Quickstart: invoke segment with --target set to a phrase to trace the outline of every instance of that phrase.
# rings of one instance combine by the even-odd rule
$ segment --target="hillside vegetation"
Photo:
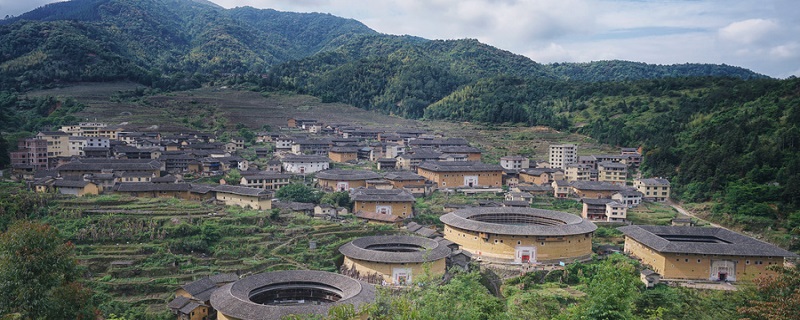
[[[182,0],[77,0],[52,4],[3,22],[0,26],[0,83],[5,91],[21,91],[75,81],[132,80],[155,88],[175,90],[222,83],[262,90],[287,90],[314,95],[326,102],[341,102],[365,109],[407,117],[491,123],[517,123],[548,126],[585,134],[611,145],[645,147],[645,172],[672,179],[676,198],[696,202],[711,200],[722,204],[712,207],[717,218],[752,229],[786,229],[790,235],[800,233],[798,140],[798,79],[775,80],[738,67],[705,64],[655,65],[622,61],[545,64],[468,39],[443,41],[379,34],[357,21],[324,14],[298,14],[248,8],[224,9],[206,2]],[[798,246],[797,236],[787,236],[785,245]]]

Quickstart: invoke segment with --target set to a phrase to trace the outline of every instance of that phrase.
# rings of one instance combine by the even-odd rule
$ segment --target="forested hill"
[[[75,0],[50,4],[14,18],[3,20],[0,26],[0,64],[2,87],[20,90],[51,85],[58,82],[127,79],[150,85],[168,86],[173,83],[175,89],[197,86],[212,79],[233,74],[262,74],[272,65],[313,55],[338,38],[377,33],[356,20],[339,18],[328,14],[304,14],[242,8],[226,10],[206,2],[183,0]]]

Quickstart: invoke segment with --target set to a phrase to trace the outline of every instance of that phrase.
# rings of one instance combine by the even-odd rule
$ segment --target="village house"
[[[612,195],[612,199],[622,204],[627,206],[628,208],[632,208],[637,206],[641,203],[642,199],[642,193],[638,192],[636,189],[632,189],[627,187],[622,190]]]
[[[358,188],[351,191],[351,198],[354,202],[354,211],[371,212],[382,214],[391,214],[399,217],[403,219],[411,218],[414,214],[413,210],[415,199],[411,193],[403,189],[392,189],[386,190],[382,189]]]
[[[511,191],[512,192],[507,192],[505,195],[505,200],[508,201],[521,201],[526,202],[528,206],[529,205],[531,204],[533,200],[533,196],[529,193],[525,192],[521,192]]]
[[[465,155],[467,161],[480,161],[481,159],[482,151],[477,148],[469,146],[443,146],[437,150],[445,155]]]
[[[284,135],[279,137],[274,140],[276,150],[291,150],[295,138],[288,136]]]
[[[549,159],[548,161],[551,168],[557,168],[566,169],[566,165],[577,162],[577,146],[573,144],[562,144],[560,145],[549,145]]]
[[[245,208],[250,208],[258,210],[268,210],[272,208],[272,192],[264,189],[241,186],[224,185],[221,185],[214,187],[215,196],[216,200],[226,205],[233,206],[233,205]]]
[[[360,148],[356,146],[336,146],[332,147],[328,153],[328,157],[330,158],[332,162],[341,163],[350,162],[354,162],[358,160],[358,152]]]
[[[638,179],[634,180],[634,186],[637,190],[643,194],[643,199],[650,201],[662,202],[668,200],[670,196],[670,184],[667,179],[657,178],[653,178],[649,179]]]
[[[528,158],[521,156],[504,156],[500,158],[500,165],[505,169],[512,170],[517,169],[528,169],[530,166],[530,161]]]
[[[268,190],[277,190],[284,186],[288,185],[290,182],[291,175],[271,172],[259,172],[255,174],[248,174],[243,171],[240,183],[241,186],[257,188]]]
[[[210,302],[212,293],[223,285],[237,281],[240,278],[235,274],[215,274],[186,284],[176,291],[175,297],[168,305],[169,309],[176,315],[178,320],[204,320],[216,318],[216,312],[212,307]]]
[[[319,187],[324,190],[343,191],[367,186],[367,181],[380,179],[381,175],[372,171],[362,170],[353,170],[331,169],[316,173],[317,182]]]
[[[624,252],[646,264],[666,280],[674,279],[718,281],[734,282],[739,281],[751,281],[759,276],[775,274],[766,268],[772,265],[784,265],[785,258],[797,258],[796,254],[775,246],[729,230],[720,228],[664,226],[645,226],[634,225],[617,228],[625,235]]]
[[[530,168],[528,169],[524,169],[519,171],[519,182],[539,185],[550,184],[557,180],[565,180],[564,172],[560,169],[550,168]]]
[[[309,173],[313,173],[329,169],[330,159],[324,156],[308,155],[287,155],[281,159],[284,171],[286,172],[304,174]]]
[[[47,141],[47,157],[53,158],[54,157],[58,157],[69,156],[69,134],[61,131],[45,131],[37,133],[36,139],[41,139]]]
[[[521,192],[525,192],[530,194],[534,196],[542,196],[553,195],[553,189],[551,185],[539,185],[533,184],[535,185],[519,185],[512,188],[511,187],[511,191]]]
[[[514,187],[518,185],[520,181],[519,180],[519,169],[504,169],[503,171],[502,184],[510,187]]]
[[[597,199],[602,198],[611,198],[612,195],[622,190],[621,186],[605,182],[585,181],[576,181],[571,184],[572,189],[572,193],[576,195],[580,198],[593,198]]]
[[[86,195],[98,195],[102,191],[100,187],[96,184],[92,182],[84,180],[72,180],[58,179],[53,182],[52,186],[58,193],[62,194],[66,194],[73,195],[78,197]]]
[[[397,159],[393,158],[381,158],[376,160],[378,170],[386,171],[387,170],[393,170],[397,168]]]
[[[430,150],[415,149],[407,153],[397,156],[397,166],[399,169],[406,170],[415,171],[420,164],[426,161],[439,161],[440,157],[442,153],[436,151]]]
[[[623,163],[607,162],[605,161],[597,163],[598,181],[607,182],[620,185],[625,185],[627,177],[627,166]]]
[[[585,219],[596,222],[625,222],[627,218],[627,207],[611,199],[594,199],[589,198],[580,200],[583,204],[582,213],[582,217]]]
[[[585,164],[571,163],[566,165],[564,176],[565,180],[572,181],[597,181],[597,177],[598,173],[593,166]]]
[[[551,183],[554,198],[567,198],[572,192],[572,186],[571,188],[572,183],[570,181],[562,180],[556,180]]]
[[[328,139],[296,139],[293,143],[291,148],[291,152],[297,155],[307,154],[308,155],[314,155],[327,156],[331,148],[332,142]]]
[[[11,152],[9,153],[12,166],[30,166],[34,171],[41,170],[46,170],[49,168],[48,149],[48,142],[43,139],[30,138],[28,139],[22,139],[18,141],[18,151]]]
[[[503,169],[498,165],[485,164],[480,162],[466,161],[449,162],[447,161],[430,161],[422,163],[418,166],[417,171],[419,175],[436,184],[439,188],[472,187],[484,186],[499,187],[502,185],[502,175]]]
[[[136,172],[152,176],[160,176],[160,172],[163,168],[163,163],[156,160],[132,159],[101,159],[77,159],[59,166],[55,169],[59,176],[65,177],[69,176],[76,177],[81,177],[86,174],[110,173],[124,171],[130,174]]]
[[[289,128],[299,128],[306,129],[305,126],[306,124],[315,123],[319,122],[315,119],[301,118],[289,118],[287,124]]]

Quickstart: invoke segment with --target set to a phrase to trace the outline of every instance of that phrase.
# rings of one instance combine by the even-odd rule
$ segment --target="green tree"
[[[332,205],[346,208],[350,209],[351,204],[352,204],[350,196],[348,192],[344,191],[340,191],[338,192],[326,193],[320,198],[320,203],[324,203]]]
[[[309,203],[317,203],[321,196],[320,192],[318,190],[303,184],[290,184],[281,188],[274,194],[277,198],[283,201],[291,201]]]
[[[242,177],[241,172],[236,169],[232,169],[225,175],[224,179],[227,184],[232,185],[239,185],[241,181]]]
[[[756,279],[755,297],[748,301],[748,305],[738,309],[739,312],[747,316],[751,319],[759,319],[782,320],[796,319],[800,314],[800,270],[796,267],[775,266],[767,267],[776,274],[762,276]]]
[[[7,141],[3,136],[1,132],[0,134],[0,170],[4,169],[5,168],[10,165],[10,161],[9,146]]]
[[[570,319],[600,319],[615,320],[634,319],[633,310],[635,301],[639,294],[639,280],[634,265],[622,255],[615,254],[596,266],[595,271],[592,276],[586,278],[587,288],[587,301],[574,308],[566,316]]]
[[[73,251],[75,246],[68,242],[64,243],[58,234],[58,230],[48,225],[21,221],[12,225],[0,237],[0,315],[18,315],[25,319],[92,319],[94,307],[90,304],[91,292],[76,281],[78,275]]]

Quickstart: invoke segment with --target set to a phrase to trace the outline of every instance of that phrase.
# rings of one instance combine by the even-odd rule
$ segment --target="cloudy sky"
[[[800,6],[796,0],[210,0],[226,8],[242,6],[300,12],[323,12],[358,20],[375,30],[387,34],[407,34],[432,39],[475,38],[485,43],[529,57],[537,62],[582,62],[617,59],[660,64],[689,63],[713,63],[740,66],[775,77],[800,76]],[[54,0],[0,0],[0,16],[17,15]]]

